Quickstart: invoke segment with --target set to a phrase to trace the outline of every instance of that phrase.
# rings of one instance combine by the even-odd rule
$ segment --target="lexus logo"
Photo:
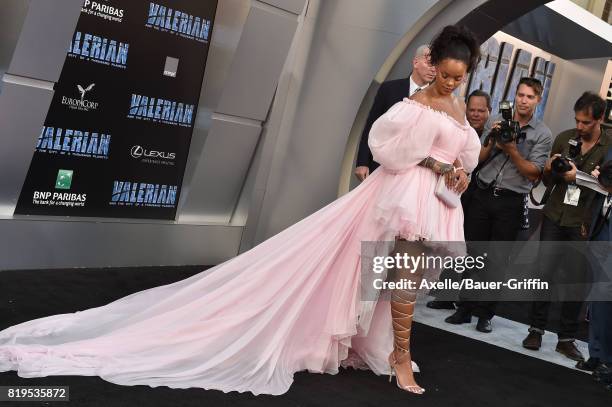
[[[136,159],[142,158],[147,159],[175,160],[176,156],[176,153],[156,151],[154,150],[148,150],[139,145],[134,145],[131,149],[131,156]]]
[[[143,147],[139,146],[140,145],[136,145],[132,147],[131,152],[131,156],[136,159],[142,157],[144,151]]]

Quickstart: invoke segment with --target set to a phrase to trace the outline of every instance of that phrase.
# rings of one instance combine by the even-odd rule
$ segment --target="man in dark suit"
[[[589,240],[593,241],[591,249],[591,263],[594,280],[599,285],[591,293],[593,301],[589,304],[590,313],[589,330],[589,352],[590,358],[585,362],[579,361],[576,367],[580,369],[592,371],[594,379],[604,385],[608,390],[612,390],[612,246],[612,223],[611,219],[612,205],[612,148],[609,148],[603,165],[595,170],[592,175],[598,177],[602,187],[608,192],[607,196],[598,194],[594,201],[592,208],[592,219]]]
[[[368,145],[368,136],[373,123],[392,106],[406,97],[409,97],[428,85],[435,77],[435,68],[429,63],[429,47],[426,45],[421,45],[417,50],[413,59],[413,70],[411,74],[408,78],[389,81],[382,83],[375,97],[374,103],[369,113],[362,135],[358,152],[355,173],[358,179],[362,181],[380,165],[374,161]]]

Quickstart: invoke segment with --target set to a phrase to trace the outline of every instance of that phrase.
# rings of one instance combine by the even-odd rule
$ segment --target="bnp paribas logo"
[[[122,22],[124,15],[124,10],[99,2],[101,1],[84,0],[81,11],[82,13],[92,15],[106,20],[118,22]],[[108,0],[104,1],[108,4]]]
[[[71,187],[72,180],[73,176],[73,170],[68,170],[60,169],[58,172],[56,180],[55,187],[57,189],[70,189]]]

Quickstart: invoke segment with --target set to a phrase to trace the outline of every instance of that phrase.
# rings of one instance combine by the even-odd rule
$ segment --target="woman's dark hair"
[[[437,65],[443,60],[447,58],[455,59],[464,62],[468,68],[468,72],[472,71],[475,67],[480,56],[480,43],[473,32],[464,26],[450,25],[445,27],[433,40],[430,45],[431,64]]]

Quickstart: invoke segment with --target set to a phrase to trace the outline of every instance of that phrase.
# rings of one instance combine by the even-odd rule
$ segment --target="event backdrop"
[[[217,2],[213,0],[158,0],[154,2],[141,0],[85,0],[73,37],[68,45],[66,59],[49,108],[15,212],[19,214],[127,218],[175,219],[201,88]]]

